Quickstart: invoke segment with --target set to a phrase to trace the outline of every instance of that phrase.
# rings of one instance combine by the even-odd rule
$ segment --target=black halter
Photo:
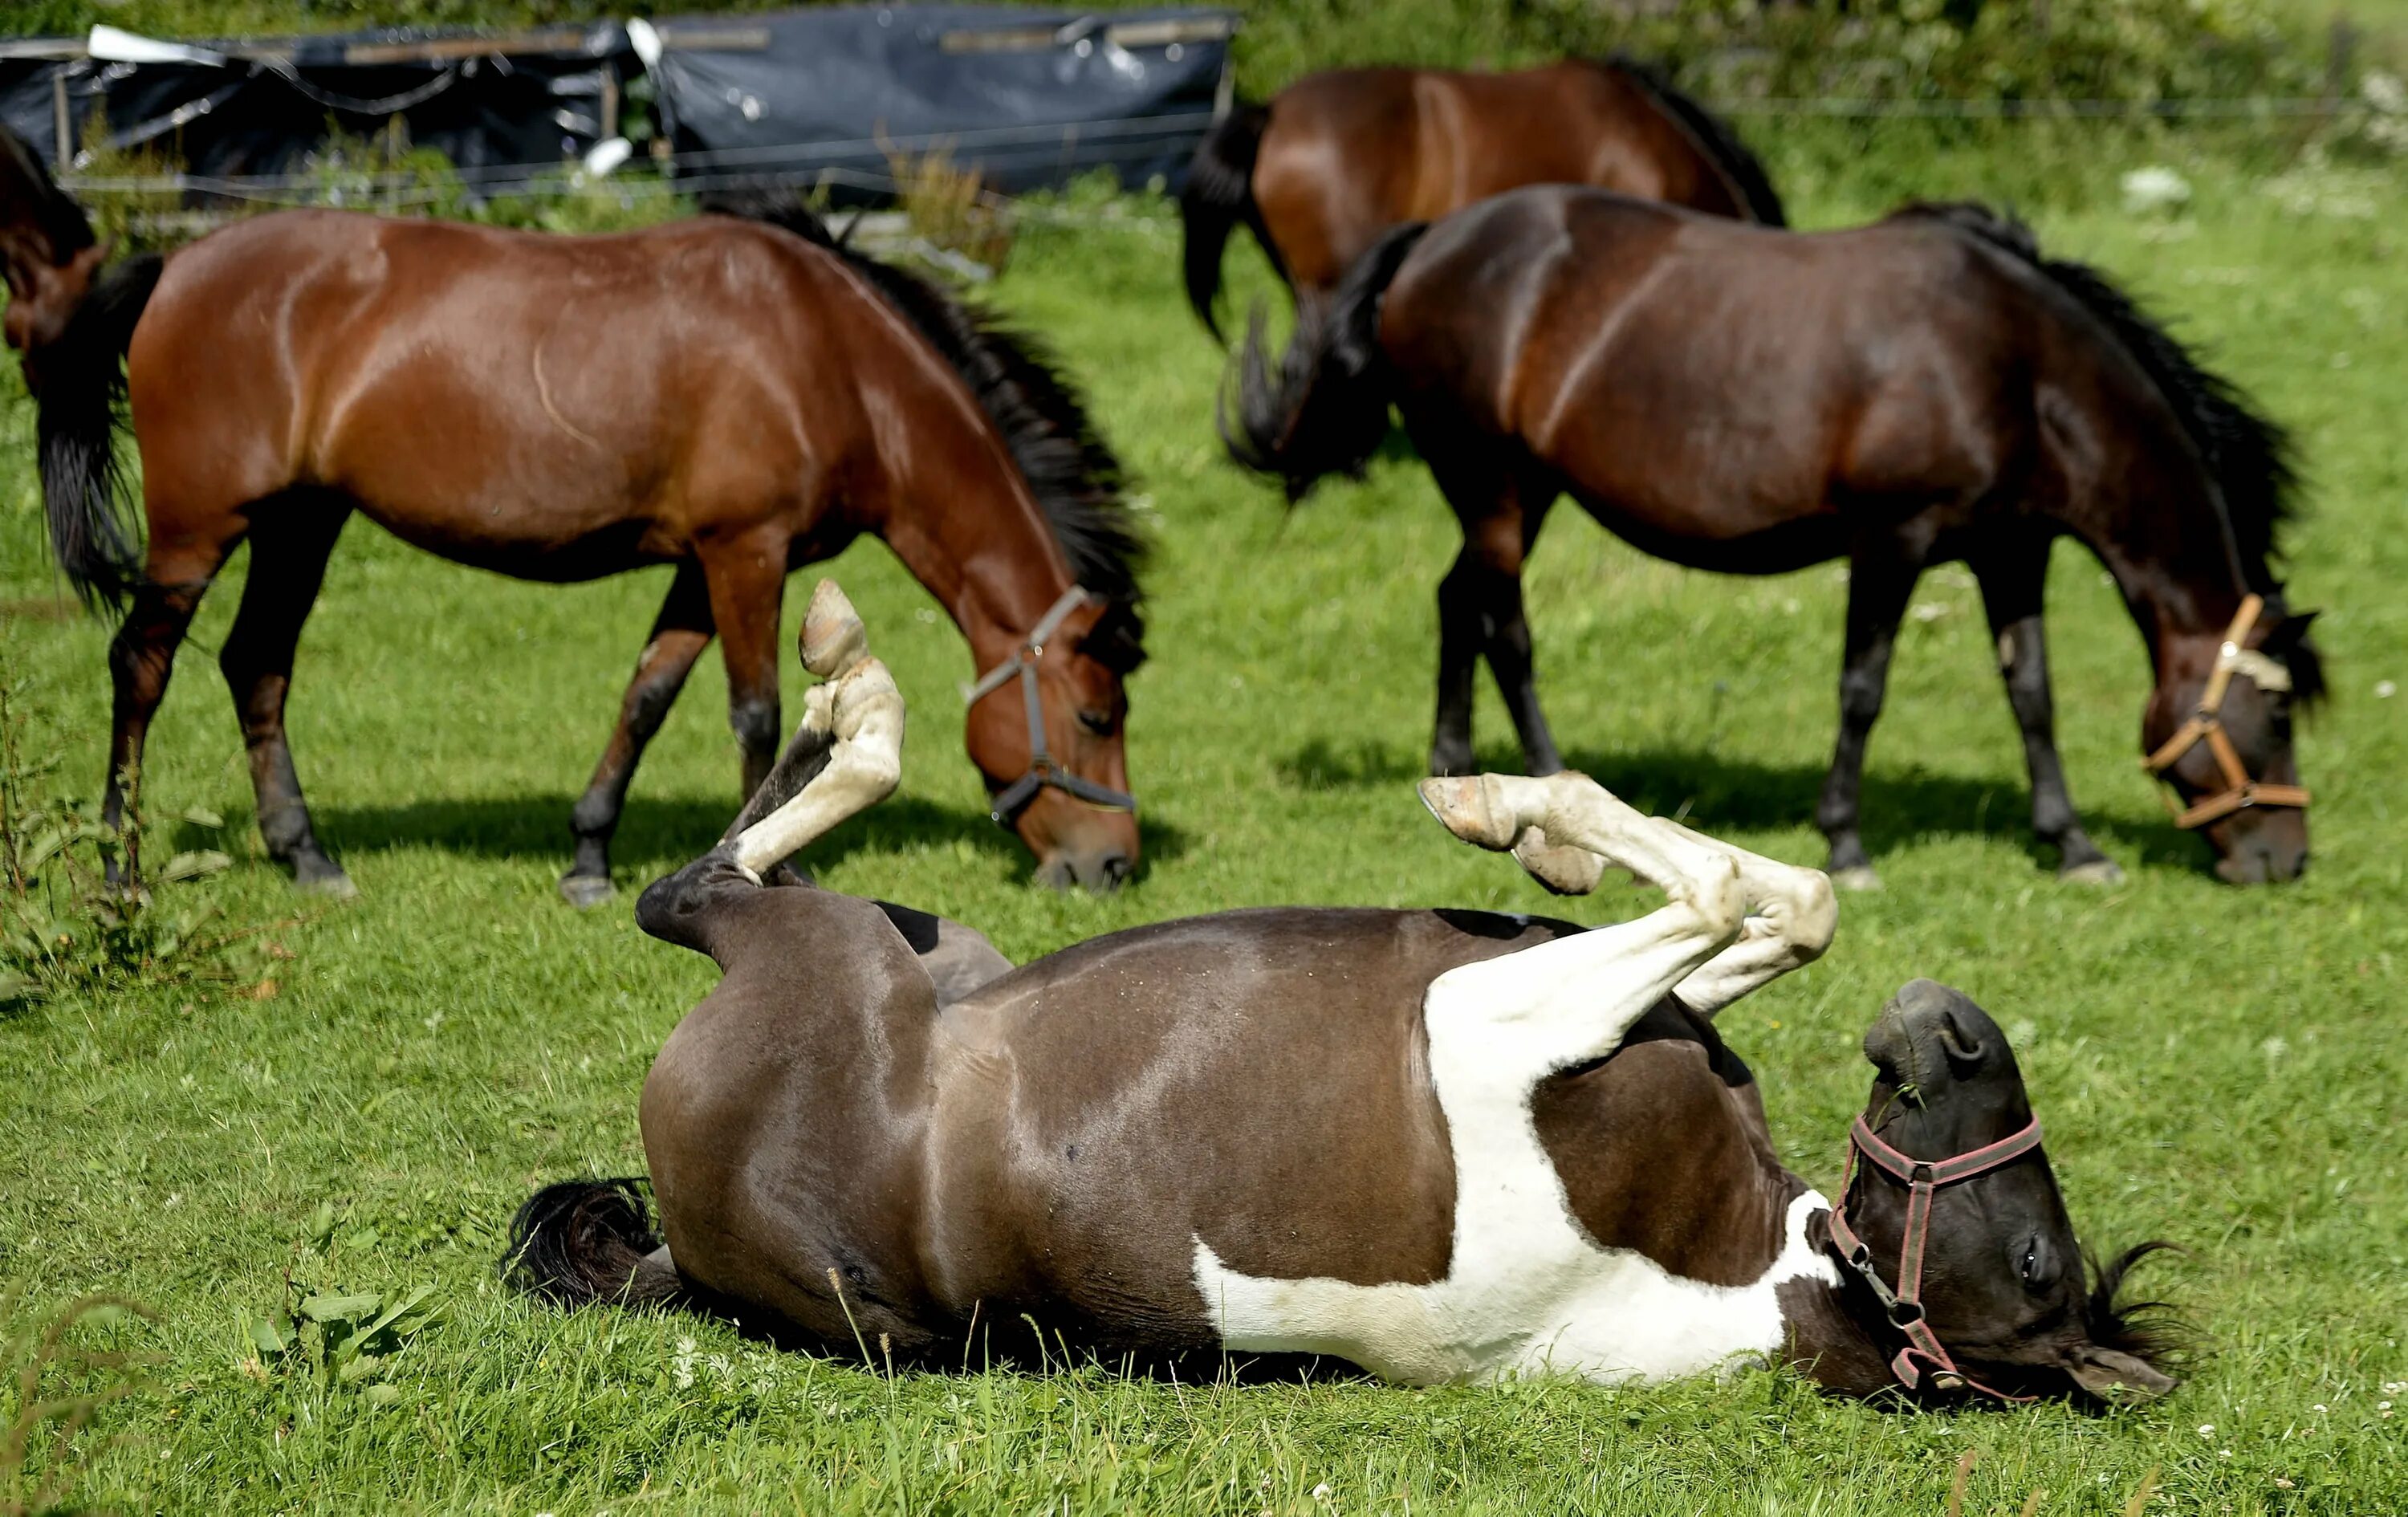
[[[1025,706],[1031,755],[1028,771],[992,797],[989,815],[999,825],[1010,828],[1043,787],[1051,786],[1098,808],[1135,812],[1138,805],[1133,795],[1080,777],[1062,767],[1051,755],[1047,746],[1036,669],[1046,641],[1073,609],[1099,598],[1082,587],[1073,585],[1051,607],[1010,657],[980,678],[965,694],[966,705],[972,706],[1002,687],[1015,673],[1019,676]]]

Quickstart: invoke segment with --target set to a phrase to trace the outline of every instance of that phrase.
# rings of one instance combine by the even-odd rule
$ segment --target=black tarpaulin
[[[652,66],[679,174],[721,179],[770,173],[867,187],[885,181],[896,162],[942,151],[956,167],[976,168],[988,185],[1010,191],[1060,183],[1082,171],[1110,165],[1129,184],[1179,173],[1211,119],[1223,82],[1235,17],[1227,11],[1184,8],[1083,12],[934,5],[837,7],[735,18],[681,17],[630,26],[634,45]]]

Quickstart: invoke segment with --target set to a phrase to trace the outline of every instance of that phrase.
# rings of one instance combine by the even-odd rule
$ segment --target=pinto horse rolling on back
[[[1014,970],[972,931],[910,909],[763,880],[783,859],[894,788],[903,705],[838,594],[824,584],[806,629],[805,662],[824,677],[800,734],[720,848],[646,891],[638,919],[650,934],[713,956],[724,979],[670,1036],[643,1087],[640,1125],[665,1237],[653,1234],[635,1181],[569,1181],[544,1189],[520,1210],[507,1268],[522,1285],[560,1300],[682,1302],[840,1354],[870,1343],[935,1366],[1060,1343],[1112,1362],[1221,1353],[1330,1355],[1401,1381],[1431,1383],[1550,1371],[1615,1381],[1785,1360],[1836,1392],[1914,1396],[2155,1394],[2172,1384],[2113,1302],[2128,1254],[2091,1286],[2005,1037],[1970,999],[1921,980],[1900,991],[1865,1040],[1878,1077],[1851,1142],[1865,1161],[1835,1206],[1779,1165],[1751,1074],[1713,1031],[1718,1009],[1825,951],[1836,918],[1827,880],[1638,813],[1582,776],[1426,780],[1423,800],[1449,830],[1573,893],[1625,868],[1669,897],[1649,915],[1597,928],[1476,911],[1261,909],[1166,923],[1094,938]]]
[[[2041,610],[2053,539],[2078,537],[2112,573],[2151,657],[2157,683],[2142,716],[2143,763],[2182,795],[2179,825],[2200,829],[2230,882],[2290,880],[2305,867],[2308,837],[2292,742],[2292,710],[2322,689],[2307,613],[2289,612],[2272,565],[2292,481],[2284,435],[2088,266],[2043,257],[2025,228],[1971,206],[1914,206],[1868,228],[1804,235],[1749,227],[1596,191],[1541,186],[1496,198],[1434,225],[1399,228],[1361,260],[1328,309],[1308,313],[1276,374],[1255,334],[1233,362],[1238,415],[1222,428],[1239,463],[1283,479],[1292,502],[1327,474],[1360,469],[1387,433],[1392,403],[1463,529],[1464,548],[1438,592],[1440,630],[1433,773],[1470,768],[1472,677],[1484,655],[1511,710],[1530,773],[1562,766],[1538,701],[1519,576],[1555,499],[1565,493],[1637,548],[1694,568],[1777,574],[1844,555],[1851,568],[1837,746],[1816,812],[1841,883],[1876,882],[1857,826],[1861,771],[1899,622],[1924,568],[1962,559],[1979,580],[2031,777],[2034,829],[2075,880],[2121,878],[2079,824],[2057,752]]]
[[[663,563],[676,569],[597,769],[571,815],[577,852],[561,890],[580,906],[610,894],[608,851],[637,762],[710,639],[721,639],[748,795],[770,766],[781,732],[776,661],[781,588],[792,566],[834,555],[863,532],[879,535],[953,617],[981,671],[1027,668],[1035,682],[994,680],[970,711],[967,743],[996,802],[1050,881],[1111,889],[1134,868],[1140,845],[1125,766],[1123,678],[1142,657],[1135,535],[1113,457],[1041,354],[916,278],[836,245],[806,212],[761,207],[618,236],[565,236],[327,211],[286,211],[239,222],[161,258],[144,254],[103,269],[85,218],[14,139],[0,142],[0,243],[13,295],[7,329],[38,405],[44,485],[54,548],[68,580],[92,603],[132,603],[109,656],[116,694],[105,817],[115,826],[180,641],[203,594],[240,542],[252,551],[241,608],[221,653],[248,746],[265,845],[305,886],[348,894],[351,881],[317,840],[284,733],[294,649],[338,535],[354,510],[445,558],[531,580],[571,582]],[[111,412],[124,394],[140,453],[147,552],[118,517]]]
[[[1262,105],[1238,105],[1199,143],[1181,193],[1186,292],[1199,320],[1219,337],[1215,309],[1227,238],[1239,224],[1247,225],[1302,305],[1327,298],[1351,265],[1396,224],[1434,220],[1503,191],[1545,181],[1592,185],[1772,226],[1784,225],[1784,207],[1756,158],[1729,128],[1653,67],[1618,55],[1605,61],[1575,60],[1509,73],[1390,67],[1338,70],[1311,75]]]

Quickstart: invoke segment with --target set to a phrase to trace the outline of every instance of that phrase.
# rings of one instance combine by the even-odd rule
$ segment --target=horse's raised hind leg
[[[1463,548],[1438,592],[1440,641],[1437,708],[1430,766],[1433,775],[1461,775],[1472,772],[1472,703],[1476,663],[1484,654],[1513,723],[1530,775],[1551,775],[1564,766],[1537,698],[1532,642],[1524,608],[1520,574],[1558,489],[1552,480],[1541,480],[1528,469],[1500,465],[1493,457],[1455,463],[1439,451],[1429,466],[1458,518],[1464,536]]]
[[[2071,799],[2054,735],[2053,702],[2048,671],[2042,611],[2050,538],[2038,534],[1985,549],[1969,561],[1981,585],[1990,627],[1997,640],[2000,672],[2021,735],[2030,780],[2034,831],[2041,840],[2059,850],[2059,878],[2076,883],[2110,885],[2121,882],[2124,873],[2086,836]]]
[[[1422,781],[1424,803],[1455,836],[1488,849],[1510,849],[1533,827],[1564,845],[1585,849],[1666,893],[1670,904],[1638,920],[1598,928],[1446,972],[1429,988],[1433,1067],[1441,1057],[1441,1006],[1480,1023],[1478,1037],[1462,1040],[1463,1064],[1495,1070],[1502,1081],[1527,1083],[1556,1068],[1611,1052],[1637,1019],[1734,941],[1743,928],[1747,901],[1741,866],[1729,851],[1643,816],[1584,776],[1567,773],[1541,779],[1494,775]]]
[[[714,632],[710,602],[699,563],[690,560],[679,565],[624,694],[618,721],[586,790],[572,810],[571,825],[577,842],[574,861],[558,886],[565,899],[580,908],[596,905],[612,894],[608,853],[636,767]]]
[[[805,719],[780,762],[738,818],[734,840],[735,863],[756,879],[851,817],[883,800],[899,783],[905,708],[899,693],[883,664],[868,654],[859,618],[834,581],[822,580],[815,590],[801,638],[805,665],[825,681],[809,692]]]
[[[1817,807],[1816,820],[1831,849],[1827,870],[1833,882],[1842,888],[1870,889],[1881,885],[1859,836],[1859,798],[1865,752],[1870,732],[1881,711],[1896,633],[1922,565],[1923,553],[1896,539],[1860,545],[1852,556],[1843,665],[1840,687],[1840,719],[1834,754]]]
[[[701,559],[712,619],[717,626],[729,683],[729,720],[742,754],[742,795],[749,800],[767,778],[779,753],[781,709],[777,659],[780,604],[786,574],[788,540],[783,533],[764,530],[706,550]]]
[[[251,533],[251,554],[242,601],[219,656],[246,744],[255,794],[258,829],[270,860],[292,866],[295,887],[344,899],[356,894],[355,886],[318,842],[288,744],[284,715],[299,635],[320,592],[327,561],[351,509],[348,502],[310,494],[293,496],[262,509]]]

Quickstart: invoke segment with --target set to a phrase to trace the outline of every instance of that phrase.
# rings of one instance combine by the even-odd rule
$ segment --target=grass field
[[[2408,313],[2399,179],[2335,174],[2256,183],[2204,165],[2187,219],[2142,223],[2109,208],[2043,216],[2049,247],[2100,260],[2155,299],[2300,432],[2315,488],[2293,573],[2296,600],[2315,606],[2338,697],[2302,740],[2317,852],[2301,884],[2243,894],[2213,883],[2133,765],[2146,660],[2095,565],[2067,545],[2054,565],[2052,629],[2064,746],[2078,801],[2129,882],[2104,894],[2057,886],[2028,843],[2020,758],[1971,581],[1943,571],[1918,594],[1869,771],[1867,833],[1889,889],[1847,899],[1831,955],[1727,1013],[1724,1031],[1758,1069],[1784,1155],[1827,1188],[1868,1075],[1856,1043],[1888,991],[1921,973],[1967,988],[2013,1030],[2076,1222],[2098,1246],[2164,1235],[2187,1249],[2140,1282],[2183,1305],[2204,1342],[2189,1384],[2146,1412],[1898,1415],[1825,1400],[1788,1375],[1613,1392],[1550,1382],[1425,1393],[1345,1381],[1290,1386],[1130,1384],[1104,1373],[916,1375],[767,1352],[708,1322],[609,1312],[570,1317],[509,1296],[493,1278],[502,1224],[539,1181],[640,1169],[635,1098],[651,1053],[711,980],[710,966],[635,931],[631,890],[713,837],[737,801],[716,664],[699,673],[639,774],[620,848],[621,898],[580,916],[554,896],[568,819],[666,580],[656,572],[574,589],[527,587],[441,564],[354,523],[303,645],[291,727],[322,835],[365,892],[345,907],[298,903],[258,853],[239,740],[212,656],[236,605],[240,562],[208,600],[152,740],[148,795],[179,847],[228,850],[235,867],[161,896],[280,925],[262,985],[55,1002],[0,1017],[0,1279],[16,1322],[93,1289],[122,1293],[156,1314],[93,1325],[91,1338],[158,1355],[153,1391],[102,1414],[85,1499],[127,1511],[997,1511],[1941,1512],[1969,1455],[1964,1512],[2397,1512],[2408,1509],[2408,1199],[2402,1177],[2403,722],[2377,681],[2408,679],[2400,325]],[[1041,894],[984,812],[959,739],[964,648],[881,547],[860,547],[834,565],[913,704],[904,791],[808,860],[831,887],[892,895],[981,925],[1017,958],[1130,923],[1257,902],[1551,906],[1510,864],[1453,843],[1414,805],[1435,654],[1432,591],[1455,538],[1419,466],[1398,455],[1293,515],[1219,460],[1209,419],[1219,358],[1176,300],[1172,227],[1143,204],[1112,225],[1028,233],[996,296],[1064,352],[1133,468],[1156,537],[1150,664],[1133,681],[1131,772],[1145,807],[1146,872],[1114,899]],[[1821,861],[1809,816],[1833,729],[1842,576],[1724,580],[1644,561],[1572,510],[1558,512],[1529,579],[1545,697],[1573,760],[1630,798],[1778,856]],[[106,734],[105,630],[57,601],[29,465],[30,415],[0,404],[0,631],[34,753],[64,756],[44,785],[96,793]],[[264,1366],[245,1324],[298,1288],[395,1296],[427,1286],[433,1317],[377,1372],[346,1382],[289,1356]],[[1878,208],[1806,186],[1800,219],[1828,225]],[[1502,712],[1484,691],[1483,756],[1509,764]],[[1612,893],[1576,907],[1590,921],[1636,905]]]

